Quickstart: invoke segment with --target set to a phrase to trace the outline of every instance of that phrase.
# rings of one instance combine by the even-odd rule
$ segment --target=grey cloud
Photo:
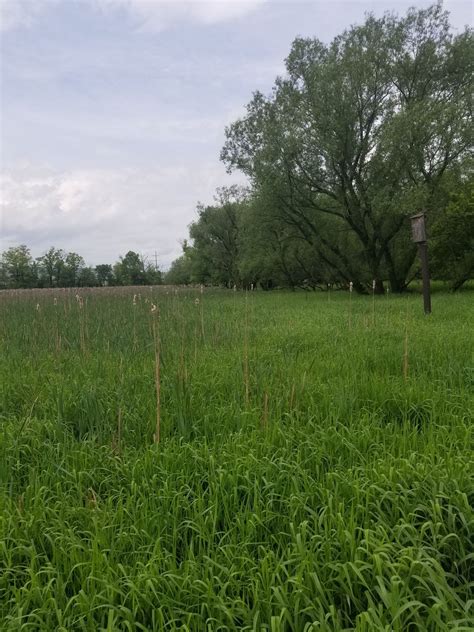
[[[203,163],[191,169],[184,167],[108,170],[74,170],[62,173],[45,171],[37,172],[33,167],[11,170],[4,175],[1,182],[2,248],[26,242],[37,256],[51,245],[79,252],[92,264],[114,260],[130,248],[149,256],[157,251],[162,265],[166,267],[180,252],[180,242],[186,235],[186,226],[194,219],[197,199],[211,202],[214,190],[227,179],[222,167]]]
[[[263,4],[266,0],[213,0],[209,1],[195,0],[189,0],[182,2],[176,2],[157,0],[69,0],[83,6],[87,5],[94,10],[106,14],[112,12],[124,12],[135,21],[135,26],[140,29],[159,32],[180,21],[186,21],[204,24],[213,24],[240,18],[250,13]],[[1,0],[0,5],[0,30],[4,31],[33,26],[41,15],[56,9],[61,0]]]

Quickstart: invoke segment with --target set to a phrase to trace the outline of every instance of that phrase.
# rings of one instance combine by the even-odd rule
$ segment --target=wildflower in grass
[[[372,290],[375,291],[376,283],[375,278],[372,282]]]
[[[151,310],[149,310],[153,313],[157,311],[157,305],[156,305],[152,303],[151,306]]]
[[[55,306],[56,305],[57,305],[58,302],[56,296],[53,300]]]
[[[353,290],[353,284],[352,280],[349,284],[349,290],[352,294]]]
[[[196,306],[199,305],[200,301],[199,298],[196,298],[194,302]]]
[[[38,302],[36,305],[36,311],[39,311],[40,310],[40,306]]]
[[[138,295],[134,294],[133,299],[133,305],[135,306],[137,303],[137,296]]]
[[[202,295],[204,291],[204,287],[202,283],[200,286],[200,292]]]

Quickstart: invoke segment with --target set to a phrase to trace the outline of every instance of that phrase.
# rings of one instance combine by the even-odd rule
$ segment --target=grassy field
[[[472,631],[474,627],[474,470],[472,413],[474,374],[472,355],[473,293],[433,295],[433,315],[424,318],[420,295],[360,297],[346,293],[249,293],[167,288],[72,291],[2,292],[0,299],[0,630],[148,630],[312,632],[319,631]]]

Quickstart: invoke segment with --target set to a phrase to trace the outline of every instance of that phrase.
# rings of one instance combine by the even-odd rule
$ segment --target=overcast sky
[[[180,252],[180,241],[187,236],[187,227],[194,218],[197,201],[211,204],[216,187],[241,181],[238,175],[228,176],[219,160],[226,125],[238,118],[256,88],[268,93],[276,76],[282,73],[292,40],[299,35],[316,37],[327,42],[350,24],[362,22],[367,10],[380,14],[389,9],[403,14],[410,5],[427,6],[430,2],[335,0],[302,2],[273,0],[194,2],[161,2],[157,0],[0,0],[1,39],[0,218],[0,250],[24,242],[36,257],[52,245],[81,253],[89,264],[113,262],[131,248],[153,260],[155,250],[164,269]],[[452,0],[444,3],[457,30],[473,22],[470,0]]]

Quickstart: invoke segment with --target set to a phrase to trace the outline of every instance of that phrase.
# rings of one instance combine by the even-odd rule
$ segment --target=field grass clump
[[[309,632],[438,630],[467,631],[474,627],[474,503],[472,322],[474,313],[471,295],[435,295],[433,315],[423,317],[419,296],[376,298],[374,321],[372,300],[352,296],[333,291],[330,302],[321,294],[205,291],[168,288],[86,291],[3,292],[0,298],[0,630],[149,630]],[[159,362],[160,433],[157,441],[157,362]],[[156,325],[159,329],[159,355],[156,351]]]

